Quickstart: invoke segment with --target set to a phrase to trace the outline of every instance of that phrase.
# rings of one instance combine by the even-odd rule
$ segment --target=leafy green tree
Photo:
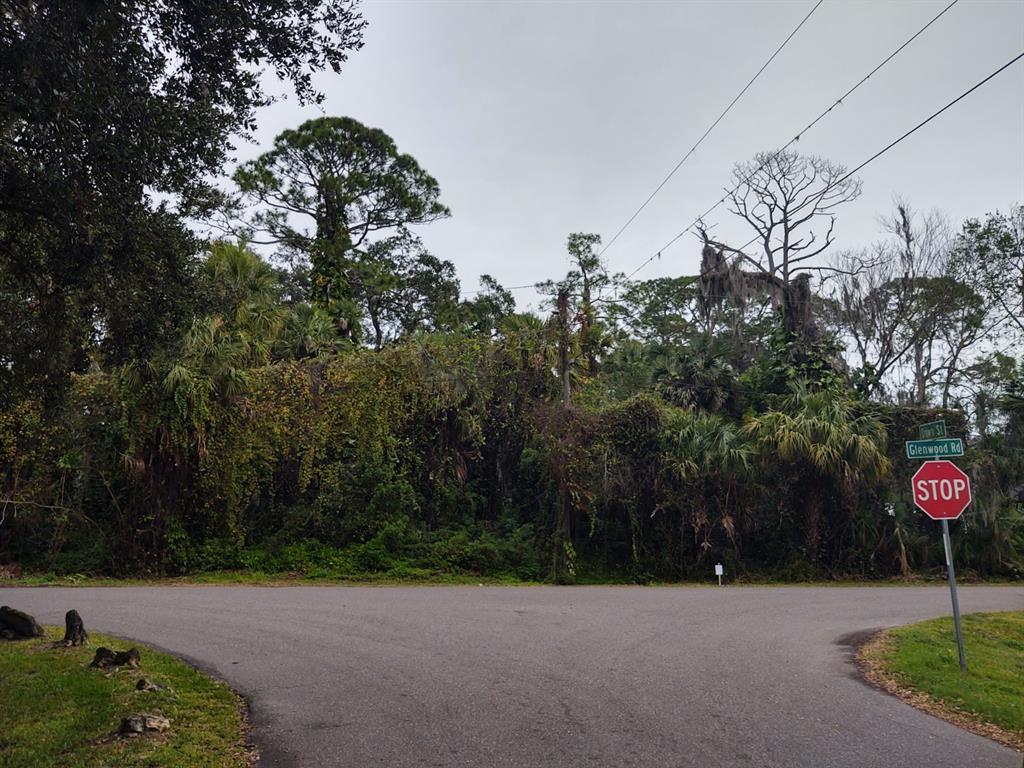
[[[949,263],[949,227],[947,219],[938,212],[918,213],[906,202],[898,199],[892,213],[881,219],[884,238],[863,250],[843,253],[834,263],[835,274],[831,276],[830,307],[834,326],[848,346],[853,366],[851,378],[857,390],[868,397],[883,398],[895,385],[898,373],[913,348],[929,330],[931,322],[927,315],[937,309],[920,296],[929,278],[955,274]],[[928,294],[934,298],[939,292],[932,290]]]
[[[472,299],[463,300],[460,307],[461,322],[470,333],[492,337],[499,332],[505,320],[515,312],[516,303],[512,293],[499,284],[492,276],[485,274],[480,277],[481,290],[475,293]]]
[[[663,347],[683,345],[691,338],[694,332],[693,322],[694,304],[697,298],[697,278],[684,276],[657,278],[646,281],[627,283],[620,297],[613,302],[611,313],[615,323],[633,336],[645,342]]]
[[[4,392],[42,390],[50,402],[61,400],[69,372],[86,368],[98,341],[111,363],[147,355],[176,335],[187,306],[196,246],[170,206],[156,206],[150,196],[157,191],[197,211],[209,177],[219,173],[233,134],[252,129],[254,110],[269,100],[261,85],[261,72],[269,66],[293,86],[302,102],[319,100],[311,75],[327,67],[337,71],[360,43],[364,23],[349,0],[262,0],[255,2],[124,2],[110,3],[16,2],[0,7],[0,200],[0,325],[12,323],[26,332],[0,336]]]
[[[328,311],[344,331],[355,338],[360,320],[356,297],[361,267],[367,273],[378,272],[377,283],[384,279],[379,270],[382,245],[371,251],[374,243],[397,235],[409,225],[427,223],[451,215],[439,201],[440,191],[437,181],[424,170],[412,156],[400,153],[391,137],[379,129],[370,128],[349,117],[323,117],[306,122],[277,136],[272,149],[236,170],[235,180],[244,197],[257,206],[252,225],[296,260],[311,262],[311,297]]]
[[[1024,335],[1024,205],[1011,206],[1009,214],[996,213],[988,214],[984,221],[968,218],[956,243],[955,250],[964,273],[971,275],[972,281],[999,313],[1007,326],[1018,334]]]
[[[577,379],[584,380],[597,374],[599,361],[611,347],[612,338],[609,332],[609,322],[614,312],[612,289],[623,277],[610,275],[595,248],[600,247],[601,239],[597,234],[573,233],[567,237],[567,249],[572,268],[562,280],[539,283],[536,287],[541,293],[550,296],[545,306],[552,311],[549,321],[549,333],[556,341],[558,353],[558,374],[562,384],[562,402],[567,406],[571,404],[572,382]]]
[[[970,565],[982,572],[1019,576],[1024,573],[1024,452],[1021,448],[1024,444],[1024,357],[1018,360],[996,353],[978,365],[982,370],[974,378],[974,383],[985,382],[975,390],[975,421],[979,434],[969,469],[974,487],[974,500],[967,513],[964,539],[959,544]]]
[[[605,306],[610,298],[607,294],[613,286],[613,277],[609,275],[606,266],[595,249],[601,245],[601,237],[595,234],[571,233],[567,241],[567,248],[570,260],[575,267],[567,276],[563,283],[578,300],[576,311],[579,328],[579,348],[586,366],[586,371],[592,375],[597,371],[598,359],[609,343],[605,322],[606,312]]]
[[[546,321],[540,317],[530,312],[517,312],[509,315],[502,319],[498,332],[498,340],[502,348],[512,359],[517,370],[537,372],[542,371],[550,373],[557,367],[557,330],[550,320]]]
[[[365,335],[378,350],[387,342],[422,331],[448,330],[457,325],[459,286],[452,263],[435,257],[424,249],[418,239],[403,233],[371,243],[353,264],[350,280],[353,286],[353,298],[360,307],[368,327]]]
[[[292,306],[285,320],[284,326],[275,346],[276,357],[298,359],[326,356],[337,352],[342,341],[330,316],[320,307],[302,303]]]
[[[310,270],[308,264],[295,263],[288,265],[278,265],[273,267],[280,287],[282,304],[294,305],[309,302],[311,290],[310,281]]]
[[[248,378],[249,369],[269,363],[272,351],[286,322],[286,310],[278,303],[278,285],[273,269],[243,243],[220,242],[213,243],[200,269],[197,285],[206,313],[195,317],[164,380],[165,386],[170,393],[187,390],[190,398],[212,396],[228,397],[240,394]]]
[[[77,219],[95,195],[115,193],[137,203],[147,188],[176,194],[202,185],[204,175],[219,173],[234,132],[252,129],[255,109],[267,103],[260,73],[266,65],[291,84],[302,102],[319,102],[323,96],[312,86],[312,74],[326,68],[339,71],[351,51],[361,47],[364,24],[351,0],[259,0],[255,3],[169,0],[163,2],[69,3],[45,1],[4,3],[0,28],[0,79],[4,91],[2,161],[5,193],[19,189],[30,196],[20,200],[4,194],[5,206],[30,211],[44,200],[61,207],[51,213]],[[111,130],[113,117],[123,129]]]
[[[699,232],[704,242],[701,253],[701,267],[696,284],[696,300],[691,314],[695,336],[699,334],[705,344],[714,341],[721,344],[734,368],[744,371],[763,357],[769,346],[769,341],[779,323],[779,313],[786,314],[782,286],[777,277],[759,270],[744,269],[747,257],[711,239],[702,227]],[[808,281],[801,279],[793,288],[793,296],[800,299],[799,306],[802,318],[797,323],[810,323],[813,318],[814,297]],[[806,342],[809,346],[820,334],[820,328],[807,328]]]
[[[625,337],[617,342],[604,361],[602,368],[601,387],[613,400],[624,400],[650,388],[654,374],[654,365],[650,348],[640,340]]]
[[[33,215],[0,211],[0,405],[36,395],[52,408],[63,402],[71,372],[81,372],[93,365],[109,365],[152,356],[178,339],[181,327],[193,310],[196,242],[167,210],[150,211],[141,205],[122,207],[118,213],[104,202],[99,204],[104,210],[84,213],[81,221],[93,221],[83,232],[70,223],[68,228],[53,225]]]
[[[738,545],[741,522],[737,505],[730,502],[741,497],[744,483],[749,481],[755,457],[750,441],[737,424],[716,415],[694,410],[677,413],[667,424],[668,439],[667,444],[668,467],[680,483],[682,493],[676,503],[688,518],[694,540],[698,542],[698,561],[712,548],[714,529],[719,528],[734,547]]]
[[[695,344],[686,348],[669,350],[656,356],[653,375],[656,391],[668,402],[680,407],[715,412],[734,410],[738,403],[739,391],[736,373],[727,361],[720,345]]]
[[[251,250],[245,241],[234,242],[221,240],[212,242],[199,269],[196,287],[199,297],[199,311],[204,314],[216,313],[229,318],[238,318],[249,308],[255,305],[273,306],[278,302],[279,286],[277,275],[272,267]]]
[[[931,388],[938,387],[941,392],[940,402],[943,408],[950,406],[954,387],[967,372],[969,363],[966,359],[971,349],[981,338],[986,328],[986,308],[983,299],[968,283],[953,276],[937,276],[916,279],[912,287],[915,306],[911,313],[916,321],[915,325],[902,328],[900,332],[909,347],[909,361],[912,373],[913,401],[921,406],[929,402]]]

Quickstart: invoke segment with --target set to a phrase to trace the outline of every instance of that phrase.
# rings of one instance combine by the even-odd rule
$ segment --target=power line
[[[539,283],[531,283],[528,284],[504,287],[506,286],[500,286],[501,290],[510,291],[530,288],[534,288]],[[461,291],[459,296],[474,296],[486,292],[491,289],[484,288],[472,291]]]
[[[885,153],[963,99],[1024,57],[1024,52],[1022,52],[979,82],[921,122],[878,152],[857,166],[836,182],[838,184],[844,182],[854,174]]]
[[[748,179],[767,164],[774,157],[799,140],[804,133],[818,122],[885,65],[960,0],[953,0],[934,17],[864,77],[796,135],[780,149],[775,151],[752,171]],[[938,110],[840,178],[835,184],[843,182],[894,147],[1024,57],[1024,53],[1021,53]],[[660,256],[662,252],[675,243],[709,214],[728,199],[729,191],[701,214],[657,251],[626,276],[627,281]],[[513,286],[506,290],[515,290],[535,287],[539,283],[532,283],[527,285]],[[757,240],[758,235],[736,250],[742,251]],[[741,184],[736,184],[731,191],[736,190]]]
[[[955,5],[960,0],[953,0],[926,24],[909,38],[837,100],[796,135],[786,146],[788,146],[799,139],[801,135],[811,128],[854,92],[883,67]]]
[[[598,254],[599,257],[604,254],[653,199],[721,121],[725,118],[732,108],[766,69],[817,9],[822,4],[823,0],[818,1],[796,27],[774,52],[699,139],[631,216],[620,228]]]
[[[976,90],[981,87],[1024,57],[1024,52],[1022,52],[941,108],[851,170],[835,182],[833,186],[838,186],[846,181],[859,171],[884,154]],[[761,238],[759,234],[738,249],[742,251],[754,242]]]
[[[832,186],[838,186],[879,157],[883,155],[907,138],[956,104],[981,87],[1024,57],[1024,52],[1022,52],[925,119],[838,179]],[[660,256],[660,252],[679,239],[705,216],[707,212],[699,217],[653,256],[642,264],[626,278],[629,279],[655,258]],[[756,236],[737,250],[741,252],[761,237]],[[723,198],[708,211],[708,213],[726,199]]]
[[[767,165],[774,158],[800,140],[802,136],[844,101],[930,27],[960,0],[953,0],[923,26],[843,94],[815,118],[800,130],[782,147],[769,155],[747,176],[747,180]],[[660,256],[662,252],[681,238],[703,219],[726,201],[731,193],[736,191],[743,182],[737,184],[697,218],[633,271],[629,276],[630,278]]]

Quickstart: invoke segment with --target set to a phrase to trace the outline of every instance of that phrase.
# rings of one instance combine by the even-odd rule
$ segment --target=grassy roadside
[[[968,667],[968,673],[960,673],[952,617],[944,617],[882,632],[860,649],[858,659],[869,681],[898,696],[914,706],[1024,752],[1024,612],[970,614],[963,617],[964,642]]]
[[[552,583],[518,578],[509,575],[493,576],[436,572],[369,573],[356,576],[335,577],[296,572],[268,572],[248,570],[223,570],[197,573],[185,576],[142,578],[132,577],[122,578],[90,576],[79,574],[30,573],[11,578],[0,578],[0,587],[62,586],[66,587],[212,585],[292,586],[299,585],[377,586],[450,586],[454,585],[487,586],[535,586]],[[727,579],[726,586],[859,587],[896,587],[945,585],[945,575],[877,580],[856,580],[850,579],[794,581],[767,578]],[[581,578],[575,584],[579,586],[636,586],[637,582],[624,579]],[[704,581],[645,582],[645,586],[660,587],[687,586],[718,586],[713,576]],[[991,579],[961,582],[965,585],[976,584],[990,586],[1008,585],[1023,586],[1021,581]]]
[[[125,641],[97,634],[90,636],[90,646],[77,648],[52,647],[63,631],[47,627],[47,636],[38,640],[0,642],[0,768],[99,768],[110,766],[149,768],[246,768],[252,757],[244,742],[244,717],[240,699],[226,685],[212,680],[181,661],[138,644],[142,658],[141,668],[106,672],[88,667],[96,648],[102,645],[123,650],[130,645]],[[141,712],[161,714],[171,721],[171,730],[161,735],[110,738],[124,716]],[[134,685],[142,677],[168,687],[168,691],[137,692]]]
[[[447,585],[531,585],[542,583],[505,576],[500,577],[453,574],[425,574],[413,576],[383,573],[362,575],[357,577],[327,577],[305,574],[300,572],[272,573],[257,571],[211,571],[182,576],[142,578],[138,577],[101,577],[81,575],[28,574],[8,579],[0,579],[0,587],[62,586],[66,587],[212,585],[245,585],[268,586],[320,585],[381,586],[412,585],[440,586]]]

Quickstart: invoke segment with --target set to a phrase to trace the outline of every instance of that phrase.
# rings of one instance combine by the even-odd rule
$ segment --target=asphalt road
[[[850,659],[850,634],[950,613],[948,590],[940,587],[891,588],[373,587],[159,587],[151,588],[0,588],[0,603],[28,610],[44,623],[62,624],[64,611],[76,607],[90,629],[124,635],[168,649],[225,679],[249,699],[263,767],[463,766],[532,768],[581,766],[853,768],[1022,768],[1021,755],[922,713],[858,681]],[[1024,609],[1024,587],[971,587],[960,590],[963,611]]]

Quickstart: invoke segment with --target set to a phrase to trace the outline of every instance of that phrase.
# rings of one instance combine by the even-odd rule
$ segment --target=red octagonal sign
[[[925,461],[912,478],[912,487],[915,504],[931,518],[936,520],[957,519],[971,502],[970,482],[968,475],[950,461],[946,460]]]

